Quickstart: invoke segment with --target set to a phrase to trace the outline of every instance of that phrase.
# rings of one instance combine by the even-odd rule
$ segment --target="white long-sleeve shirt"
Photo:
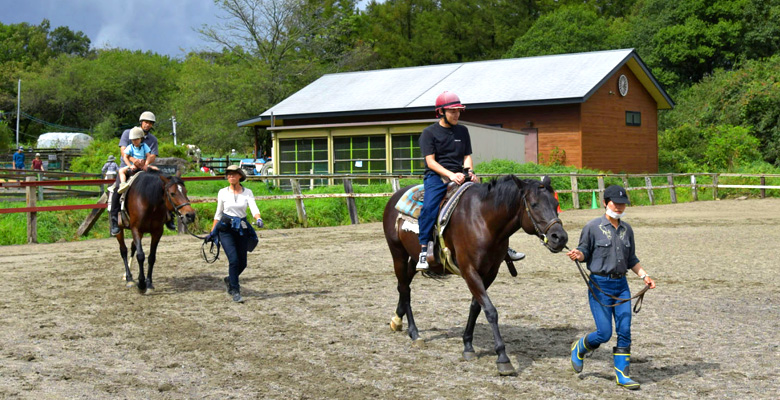
[[[229,216],[243,218],[247,216],[246,211],[248,205],[253,215],[260,213],[253,195],[253,192],[247,188],[243,188],[243,191],[239,194],[233,194],[229,187],[221,189],[218,193],[217,204],[217,208],[215,213],[214,220],[220,220],[224,214]]]

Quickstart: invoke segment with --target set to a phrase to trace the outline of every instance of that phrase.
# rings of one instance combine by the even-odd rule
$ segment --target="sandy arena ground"
[[[418,399],[625,398],[630,394],[615,385],[611,356],[614,338],[588,359],[581,375],[573,374],[568,359],[571,341],[594,328],[587,304],[586,289],[573,264],[563,255],[550,253],[534,238],[518,232],[510,244],[529,256],[517,264],[519,276],[513,279],[504,267],[489,293],[499,312],[499,324],[518,376],[498,377],[491,334],[483,314],[477,322],[474,343],[479,359],[463,362],[461,338],[471,297],[462,279],[455,277],[441,282],[418,277],[413,284],[412,299],[416,319],[427,346],[414,348],[405,332],[391,332],[388,325],[397,303],[396,282],[380,223],[344,227],[266,231],[241,280],[246,303],[232,304],[220,279],[228,273],[225,257],[210,266],[200,258],[200,242],[188,236],[163,237],[154,274],[157,291],[149,296],[123,286],[121,261],[115,239],[0,247],[0,398],[143,398],[188,399],[196,398],[353,399],[386,398]],[[659,287],[646,295],[643,310],[634,317],[631,373],[643,386],[635,398],[780,398],[780,296],[780,199],[739,201],[730,200],[629,208],[626,219],[635,228],[638,256]],[[601,210],[566,211],[561,216],[574,246],[584,223],[600,214]],[[642,288],[638,278],[631,277],[632,289]]]

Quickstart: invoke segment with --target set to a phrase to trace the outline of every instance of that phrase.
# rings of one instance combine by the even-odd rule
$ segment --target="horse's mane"
[[[141,197],[149,200],[150,201],[158,201],[162,198],[164,193],[160,178],[162,174],[161,172],[153,170],[149,170],[144,172],[138,176],[133,184],[135,190]]]
[[[496,179],[491,180],[487,183],[475,185],[472,189],[477,195],[480,200],[484,202],[488,201],[492,199],[494,208],[499,208],[506,207],[514,209],[520,206],[521,197],[519,183],[519,179],[513,175],[507,175]]]

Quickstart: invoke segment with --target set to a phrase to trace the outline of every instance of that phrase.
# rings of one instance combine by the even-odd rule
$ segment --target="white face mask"
[[[622,213],[618,213],[612,210],[608,207],[606,207],[606,214],[611,217],[615,219],[620,219],[625,215],[625,211]]]

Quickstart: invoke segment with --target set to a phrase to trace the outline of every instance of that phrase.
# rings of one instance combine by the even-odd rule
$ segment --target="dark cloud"
[[[52,29],[61,26],[68,26],[71,30],[84,32],[90,39],[94,48],[122,48],[134,50],[150,51],[175,57],[183,57],[188,51],[209,48],[210,44],[204,41],[192,28],[198,28],[205,24],[215,24],[219,22],[217,15],[221,12],[212,0],[14,0],[0,2],[4,4],[0,13],[0,22],[7,24],[26,22],[37,26],[45,18],[51,22]]]

